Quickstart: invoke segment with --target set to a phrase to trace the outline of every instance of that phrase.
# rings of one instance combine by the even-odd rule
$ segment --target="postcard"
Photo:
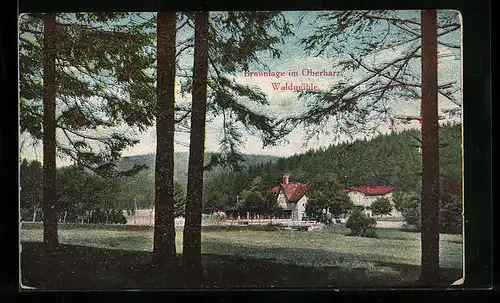
[[[58,13],[20,14],[19,23],[20,289],[25,290],[71,290],[308,288],[398,288],[461,285],[464,277],[462,122],[462,27],[460,12],[448,10],[326,11],[250,11]]]

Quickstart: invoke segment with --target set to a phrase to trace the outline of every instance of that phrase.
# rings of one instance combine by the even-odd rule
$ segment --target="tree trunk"
[[[183,245],[183,266],[194,273],[195,277],[201,277],[201,216],[203,189],[203,181],[204,161],[206,114],[207,88],[208,56],[208,28],[209,12],[196,12],[195,23],[194,75],[193,82],[191,126],[190,137],[190,147],[187,192],[186,215],[184,230]]]
[[[56,37],[56,14],[45,14],[44,26],[43,67],[43,206],[43,221],[44,231],[43,242],[51,246],[58,245],[57,220],[55,214],[56,184],[56,134],[55,121],[56,99],[55,67]]]
[[[156,124],[157,142],[155,174],[155,211],[154,244],[153,253],[155,266],[161,270],[173,266],[176,259],[174,213],[174,134],[175,74],[176,34],[176,12],[159,12],[157,16],[157,104],[156,108],[157,118]]]
[[[421,215],[421,246],[422,252],[420,280],[424,283],[433,283],[439,281],[439,136],[437,82],[437,31],[436,10],[424,10],[421,12],[422,40],[422,100],[421,105],[422,127],[422,192]]]

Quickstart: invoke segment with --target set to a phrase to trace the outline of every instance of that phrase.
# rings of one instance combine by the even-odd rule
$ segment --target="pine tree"
[[[450,39],[450,34],[459,30],[461,26],[457,13],[444,11],[440,13],[421,12],[420,20],[417,12],[406,13],[382,11],[345,11],[320,14],[316,21],[316,30],[302,41],[305,49],[320,55],[329,50],[339,56],[348,55],[333,66],[344,72],[353,71],[359,74],[351,73],[345,76],[346,81],[334,84],[329,90],[317,92],[304,92],[301,97],[312,99],[311,108],[304,114],[287,120],[294,125],[304,124],[315,129],[324,128],[332,118],[337,122],[332,126],[341,134],[354,134],[367,131],[372,132],[383,122],[389,122],[395,118],[388,103],[393,99],[421,100],[422,128],[422,168],[422,271],[421,280],[427,283],[437,280],[439,275],[439,215],[438,211],[439,177],[439,125],[437,119],[437,98],[439,94],[461,108],[461,101],[459,79],[438,83],[437,76],[437,49],[438,45],[453,49],[460,49],[460,41],[458,35]],[[380,35],[381,26],[386,26],[387,35]],[[385,60],[376,60],[385,54]],[[416,67],[421,66],[420,74]]]
[[[57,222],[55,209],[56,189],[56,130],[55,125],[56,117],[56,95],[55,54],[57,45],[56,42],[56,14],[46,14],[44,22],[44,36],[43,45],[44,49],[43,58],[43,155],[43,201],[42,206],[44,231],[43,242],[53,246],[58,245]]]
[[[168,12],[158,12],[157,17],[157,97],[156,114],[157,120],[156,124],[157,144],[155,172],[155,211],[154,244],[153,252],[155,265],[161,268],[171,267],[176,259],[174,213],[174,134],[175,130],[174,125],[175,82],[176,26],[176,13]]]
[[[437,14],[435,10],[425,10],[421,11],[422,27],[422,103],[421,107],[422,117],[422,202],[421,210],[422,226],[421,242],[422,252],[422,264],[420,280],[424,283],[432,284],[440,281],[439,260],[439,194],[440,190],[439,169],[439,133],[438,110],[438,81],[437,68],[438,64],[437,53],[437,40],[438,36],[437,27]]]
[[[201,277],[201,214],[203,191],[203,176],[204,160],[205,138],[205,130],[207,99],[208,52],[208,44],[209,12],[197,12],[195,15],[195,44],[193,88],[191,122],[189,163],[187,192],[186,215],[183,238],[183,266],[193,273],[193,282],[196,283],[196,278]]]
[[[226,12],[224,13],[214,13],[210,19],[208,15],[201,17],[201,13],[195,13],[195,53],[194,76],[192,88],[193,94],[193,102],[191,110],[191,132],[189,174],[187,193],[186,218],[184,237],[184,266],[198,270],[201,265],[200,236],[201,228],[201,201],[203,201],[203,170],[215,165],[219,165],[240,169],[242,158],[239,148],[242,143],[241,132],[235,125],[243,126],[253,134],[261,134],[264,145],[276,144],[278,139],[286,134],[286,129],[278,127],[273,118],[257,112],[238,99],[246,99],[257,104],[268,105],[265,95],[257,89],[230,80],[229,75],[248,69],[251,62],[259,62],[257,52],[269,50],[276,59],[280,52],[273,46],[283,41],[281,35],[290,34],[289,26],[280,13],[252,12]],[[212,158],[208,165],[204,166],[203,156],[206,114],[222,115],[223,121],[221,151],[217,156]],[[202,46],[196,38],[201,29],[197,18],[202,18],[204,41]],[[197,61],[203,58],[203,69],[206,74],[202,78]],[[277,29],[279,34],[269,34],[269,28]],[[196,102],[205,102],[202,106]],[[237,181],[244,181],[243,177]]]
[[[126,21],[127,14],[121,13],[77,14],[26,14],[21,16],[19,53],[20,61],[20,119],[21,133],[32,138],[36,142],[43,141],[44,199],[43,205],[44,221],[44,242],[57,245],[56,196],[56,152],[100,174],[110,176],[115,175],[115,163],[119,158],[122,150],[138,142],[115,130],[122,122],[143,129],[152,123],[153,113],[150,109],[152,80],[144,71],[152,62],[146,46],[150,44],[151,36],[147,33],[142,31],[143,25],[120,24]],[[141,167],[134,167],[129,173],[135,172]],[[61,136],[56,139],[56,130],[60,131]]]
[[[263,108],[268,105],[267,97],[259,88],[241,84],[230,78],[237,73],[248,70],[252,64],[263,67],[267,67],[259,58],[258,54],[269,52],[271,57],[279,59],[281,51],[275,47],[284,41],[283,37],[291,34],[290,25],[280,12],[215,12],[210,14],[208,58],[209,69],[208,80],[208,87],[207,122],[219,116],[223,118],[221,132],[220,149],[218,153],[212,156],[206,168],[210,169],[216,166],[234,169],[243,169],[241,163],[243,159],[240,149],[243,143],[243,129],[254,135],[260,136],[264,146],[275,145],[289,132],[283,125],[278,124],[275,118],[261,110],[257,110],[256,106]],[[192,91],[193,87],[191,82],[184,80],[180,93]],[[187,44],[182,50],[184,51],[193,45]],[[188,25],[192,18],[188,15]]]
[[[421,58],[421,22],[418,11],[344,11],[319,13],[315,18],[310,16],[310,23],[314,29],[311,34],[301,39],[301,43],[305,51],[316,57],[322,57],[327,53],[332,59],[331,69],[341,73],[343,80],[322,91],[304,92],[300,95],[310,107],[306,113],[286,120],[292,125],[304,124],[314,132],[326,129],[333,135],[356,135],[360,133],[373,134],[381,123],[394,122],[394,112],[391,106],[392,100],[420,100],[422,83],[419,67]],[[461,27],[458,13],[449,11],[439,11],[437,16],[438,38],[438,45],[453,51],[455,56],[459,56],[460,42],[458,33]],[[438,94],[461,109],[460,79],[456,77],[451,79],[441,80],[438,86]],[[448,59],[443,57],[440,61]]]
[[[87,13],[57,14],[53,40],[55,67],[54,80],[57,87],[55,119],[54,123],[58,133],[56,144],[57,153],[102,175],[113,175],[115,164],[122,150],[139,142],[126,136],[124,132],[118,129],[123,124],[143,130],[153,122],[154,112],[151,105],[154,100],[154,78],[146,71],[154,62],[154,56],[148,52],[154,35],[144,30],[147,24],[131,22],[132,17],[125,13],[106,13],[100,14]],[[42,140],[43,109],[41,105],[43,93],[41,82],[43,77],[42,60],[44,51],[43,15],[37,14],[25,14],[20,17],[19,53],[20,61],[20,123],[22,135],[37,141]]]

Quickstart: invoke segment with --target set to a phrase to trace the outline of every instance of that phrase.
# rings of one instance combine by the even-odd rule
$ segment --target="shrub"
[[[440,231],[444,233],[462,233],[462,216],[461,197],[450,193],[445,193],[441,195],[440,204],[440,208],[439,212],[440,220]]]
[[[446,180],[441,184],[441,188],[439,204],[439,216],[440,232],[445,233],[462,233],[462,225],[461,188],[459,183],[455,185],[452,181]],[[419,231],[421,227],[421,198],[419,193],[403,193],[401,192],[394,195],[394,201],[396,209],[400,211],[407,223],[414,226]]]
[[[110,223],[121,224],[126,224],[127,222],[127,220],[122,211],[118,210],[112,210],[109,215],[108,219]]]
[[[421,209],[421,196],[416,193],[411,193],[397,192],[393,197],[395,208],[400,211],[406,222],[407,223],[414,226],[418,229],[420,229],[421,219],[420,213]]]
[[[351,229],[350,235],[355,236],[367,237],[372,238],[376,238],[375,228],[376,224],[375,219],[367,217],[364,213],[357,209],[355,209],[347,220],[346,225],[347,228]]]
[[[374,215],[387,215],[391,213],[392,211],[392,206],[390,201],[386,198],[379,198],[373,202],[371,206],[372,211]]]

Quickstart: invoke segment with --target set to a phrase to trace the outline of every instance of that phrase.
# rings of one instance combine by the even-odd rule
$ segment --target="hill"
[[[306,183],[327,178],[336,180],[340,187],[347,186],[394,186],[402,191],[411,192],[419,191],[421,180],[421,156],[419,150],[420,130],[408,130],[398,133],[393,133],[378,136],[370,140],[358,140],[309,151],[305,153],[285,158],[279,158],[275,161],[253,165],[243,172],[223,172],[207,181],[205,185],[205,199],[208,205],[214,205],[222,207],[234,204],[238,196],[255,178],[259,177],[262,191],[275,186],[281,182],[283,174],[290,174],[290,183]],[[443,179],[454,184],[461,184],[461,124],[442,124],[440,131],[440,141],[443,146],[440,150],[440,174]]]
[[[234,205],[238,196],[255,178],[260,177],[263,191],[280,183],[283,174],[289,174],[291,183],[305,183],[326,178],[333,178],[342,186],[394,186],[403,191],[417,191],[420,185],[421,157],[418,149],[420,134],[419,130],[409,130],[398,133],[381,135],[370,140],[358,140],[309,151],[305,153],[284,158],[264,155],[244,155],[244,170],[234,171],[218,167],[204,173],[204,205],[208,207]],[[461,185],[461,124],[446,124],[441,126],[440,132],[442,148],[440,149],[441,167],[441,176]],[[135,195],[139,192],[144,192],[141,188],[147,187],[154,192],[154,176],[155,154],[122,157],[118,168],[127,168],[135,164],[146,164],[148,168],[126,181],[126,188],[130,195]],[[185,189],[187,184],[188,152],[175,153],[174,179]],[[206,159],[210,159],[212,153],[206,153]],[[136,185],[136,189],[130,189]]]
[[[155,167],[155,154],[151,153],[150,154],[136,155],[132,156],[122,157],[118,164],[118,169],[127,169],[133,167],[133,165],[145,165],[148,167],[130,179],[145,179],[149,181],[153,184]],[[184,188],[186,187],[187,181],[189,157],[188,152],[179,152],[174,154],[174,180]],[[265,155],[260,155],[244,154],[243,157],[244,160],[243,165],[243,169],[246,170],[250,167],[259,165],[262,163],[273,163],[277,161],[278,157]],[[223,173],[231,171],[230,170],[217,167],[209,171],[206,171],[204,175],[205,181],[216,177]],[[206,153],[205,158],[210,160],[212,153]]]

